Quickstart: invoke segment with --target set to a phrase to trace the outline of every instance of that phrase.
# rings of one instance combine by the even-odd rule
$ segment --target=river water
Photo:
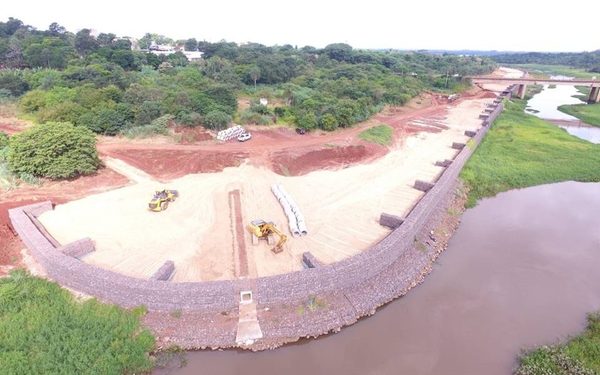
[[[538,117],[543,119],[579,121],[577,118],[557,110],[560,105],[571,104],[584,104],[586,103],[572,96],[582,94],[573,86],[561,85],[557,85],[553,88],[549,88],[549,85],[544,85],[543,90],[539,93],[535,94],[532,98],[528,100],[526,111],[531,113]]]
[[[558,110],[559,105],[572,104],[584,104],[586,103],[572,96],[581,94],[574,86],[558,85],[552,88],[545,84],[543,90],[528,100],[526,111],[538,117],[554,123],[564,129],[570,134],[593,143],[600,144],[600,127],[591,126],[581,122],[578,118],[567,114]],[[554,76],[550,78],[565,79],[573,77]]]
[[[434,268],[423,284],[381,309],[374,315],[333,335],[288,346],[272,351],[253,353],[241,351],[194,352],[188,354],[188,365],[182,369],[160,370],[158,374],[245,374],[249,375],[282,374],[422,374],[465,375],[470,374],[509,375],[516,364],[516,358],[522,348],[552,343],[585,327],[585,313],[600,309],[600,197],[600,184],[567,182],[512,191],[481,201],[478,206],[465,212],[460,226]]]

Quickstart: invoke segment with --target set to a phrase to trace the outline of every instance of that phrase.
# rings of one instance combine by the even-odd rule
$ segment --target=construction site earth
[[[186,144],[175,143],[172,138],[158,137],[148,140],[130,140],[122,138],[99,138],[98,149],[105,167],[96,174],[71,181],[47,182],[38,187],[25,187],[2,193],[0,201],[0,272],[5,273],[12,268],[24,264],[35,272],[60,280],[45,268],[36,251],[29,251],[16,234],[27,235],[10,225],[8,209],[46,201],[53,202],[53,209],[37,210],[32,219],[57,250],[84,239],[90,243],[70,255],[85,264],[132,278],[176,284],[222,281],[232,281],[238,302],[235,311],[220,306],[207,310],[173,306],[167,310],[150,304],[145,322],[158,336],[162,344],[176,343],[188,348],[242,346],[260,349],[296,339],[305,332],[268,335],[269,328],[296,311],[296,325],[307,317],[297,309],[335,311],[336,301],[307,291],[307,302],[288,306],[284,298],[264,298],[270,301],[279,301],[282,309],[278,318],[276,304],[262,304],[251,281],[337,264],[364,252],[383,242],[409,215],[449,166],[486,124],[486,118],[499,104],[498,97],[507,87],[490,84],[474,88],[457,98],[425,93],[403,107],[389,107],[365,123],[333,133],[317,132],[300,135],[288,128],[249,127],[253,138],[248,142],[219,141],[203,129],[175,129],[185,134]],[[364,129],[384,123],[393,128],[393,143],[388,147],[362,141],[358,136]],[[282,242],[279,251],[272,251],[274,241],[258,241],[248,228],[257,218],[274,224]],[[175,189],[179,195],[165,209],[149,210],[148,203],[154,191]],[[314,335],[338,329],[392,298],[386,297],[363,311],[355,304],[356,316],[309,332]],[[435,258],[435,252],[418,265],[407,285],[417,285]],[[522,72],[501,68],[493,74],[518,77]],[[0,124],[0,131],[19,132],[18,124]],[[443,238],[432,238],[438,248],[451,235],[447,232]],[[410,289],[403,288],[390,294],[395,298]],[[93,295],[109,301],[127,305],[104,295]],[[294,207],[282,203],[281,190]],[[67,284],[76,291],[90,292],[84,288]],[[19,212],[12,210],[13,225]],[[454,177],[446,189],[456,186]],[[302,224],[305,230],[293,231]],[[415,230],[422,233],[425,224]]]

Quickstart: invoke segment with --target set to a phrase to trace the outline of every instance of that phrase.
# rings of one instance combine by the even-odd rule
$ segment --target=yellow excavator
[[[266,239],[269,245],[273,245],[275,241],[273,235],[276,234],[279,238],[279,240],[274,246],[271,250],[274,253],[279,253],[283,251],[283,246],[287,241],[287,236],[278,229],[274,223],[265,221],[260,219],[252,221],[247,227],[250,232],[252,236],[252,241],[253,245],[258,245],[259,239]]]
[[[169,190],[165,189],[160,191],[156,191],[149,203],[149,209],[152,211],[158,212],[166,210],[170,202],[174,202],[179,195],[178,190]]]

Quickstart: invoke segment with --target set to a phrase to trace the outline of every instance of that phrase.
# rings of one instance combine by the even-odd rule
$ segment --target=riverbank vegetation
[[[560,76],[573,77],[581,79],[591,79],[595,76],[600,76],[599,72],[588,71],[584,69],[571,66],[540,64],[509,64],[509,66],[526,71],[532,76],[540,78],[547,78],[551,76]]]
[[[20,114],[40,123],[51,121],[68,122],[104,135],[129,134],[147,134],[140,127],[150,126],[155,119],[169,114],[177,124],[222,129],[233,117],[245,123],[269,124],[276,122],[312,129],[332,130],[362,121],[379,111],[385,104],[401,105],[424,90],[455,91],[465,88],[461,76],[490,72],[496,65],[492,60],[475,56],[435,55],[413,52],[357,50],[346,44],[334,43],[320,49],[309,46],[299,48],[291,45],[267,46],[255,43],[238,44],[224,41],[213,43],[193,39],[175,41],[165,36],[149,33],[139,40],[118,37],[112,33],[92,34],[88,28],[73,34],[55,22],[45,30],[38,30],[11,17],[7,22],[0,22],[0,84],[0,96],[19,98]],[[152,41],[182,50],[173,54],[157,56],[146,49]],[[265,96],[277,106],[254,105],[249,108],[238,109],[238,97],[249,97],[254,102]],[[202,58],[190,62],[184,55],[185,50],[203,52]]]
[[[586,104],[564,105],[559,106],[558,109],[563,112],[575,117],[587,124],[595,126],[600,126],[600,103],[595,104]]]
[[[75,300],[71,294],[54,283],[32,276],[21,270],[16,270],[8,277],[0,279],[0,368],[4,374],[112,374],[137,373],[151,371],[153,363],[149,354],[154,346],[154,339],[150,332],[141,328],[139,319],[143,311],[137,310],[130,312],[114,306],[102,304],[93,299],[82,302]]]
[[[591,375],[600,374],[600,313],[593,313],[588,316],[588,324],[586,330],[580,335],[563,344],[540,347],[523,355],[520,359],[520,363],[515,375],[545,375],[549,374],[558,375],[569,375],[574,374]]]
[[[600,182],[600,171],[597,167],[600,163],[600,145],[593,144],[570,135],[562,129],[524,112],[526,100],[514,100],[505,102],[505,110],[495,121],[488,133],[461,172],[461,177],[469,189],[468,206],[474,206],[479,199],[495,195],[500,192],[512,189],[570,180],[585,182]]]
[[[525,64],[548,65],[578,68],[590,72],[600,72],[600,50],[589,52],[576,52],[562,53],[540,52],[518,53],[510,53],[494,55],[492,58],[496,61],[502,64]]]

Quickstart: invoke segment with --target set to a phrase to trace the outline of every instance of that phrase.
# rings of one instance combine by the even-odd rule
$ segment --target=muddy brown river
[[[180,369],[158,370],[157,374],[235,374],[256,375],[275,374],[298,375],[315,374],[472,374],[503,375],[510,374],[516,365],[516,357],[523,348],[550,343],[584,329],[586,313],[600,308],[600,184],[565,182],[503,193],[494,198],[485,200],[465,213],[460,227],[451,240],[448,250],[441,256],[433,272],[422,285],[381,309],[374,315],[334,335],[287,346],[273,351],[254,353],[240,351],[194,352],[187,355],[188,366]]]

